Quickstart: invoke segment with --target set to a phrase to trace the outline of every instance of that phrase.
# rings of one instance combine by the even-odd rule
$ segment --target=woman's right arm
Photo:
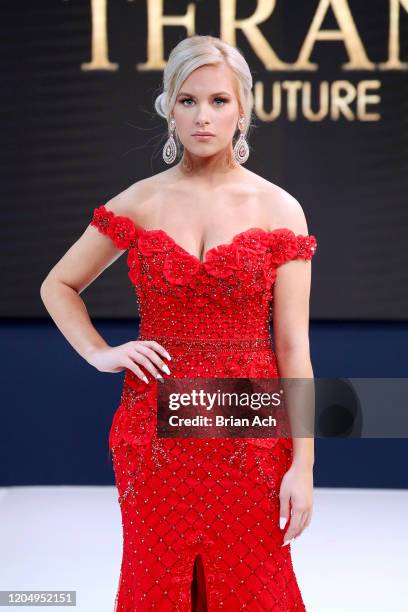
[[[40,295],[47,310],[61,332],[74,349],[91,365],[104,372],[119,372],[127,368],[131,369],[138,377],[148,382],[142,370],[137,364],[141,365],[156,378],[161,378],[160,368],[166,371],[166,365],[162,358],[170,358],[164,348],[155,341],[131,341],[116,347],[109,346],[93,325],[84,302],[80,295],[98,276],[125,252],[117,247],[107,236],[103,235],[94,227],[89,225],[81,236],[69,249],[50,271],[41,286]],[[115,212],[115,203],[112,199],[105,207]]]

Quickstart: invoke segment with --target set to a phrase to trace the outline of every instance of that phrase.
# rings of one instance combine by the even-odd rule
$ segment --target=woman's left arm
[[[313,379],[314,376],[310,356],[309,337],[309,306],[311,283],[311,260],[293,259],[279,266],[273,292],[273,316],[274,344],[280,379]],[[290,517],[290,522],[285,534],[284,545],[300,534],[310,523],[312,513],[313,495],[314,438],[312,434],[308,437],[293,436],[293,460],[291,466],[282,479],[280,494],[280,511],[281,521]],[[289,228],[297,235],[308,235],[308,228],[302,208],[296,200],[289,195],[290,199],[285,210],[285,225],[280,226]],[[300,385],[297,398],[302,400],[302,392],[304,396],[304,407],[297,405],[295,409],[305,412],[310,409],[310,390],[313,385]],[[309,423],[310,414],[302,414],[302,418]],[[292,399],[297,397],[295,389]],[[290,505],[292,510],[290,515]]]

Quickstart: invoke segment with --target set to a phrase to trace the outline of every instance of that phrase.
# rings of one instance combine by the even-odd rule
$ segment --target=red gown
[[[158,438],[156,403],[158,381],[142,367],[149,380],[148,385],[126,369],[120,403],[115,412],[109,437],[123,526],[123,555],[114,612],[235,611],[239,610],[281,612],[305,610],[292,564],[290,544],[282,547],[284,532],[279,526],[279,491],[281,479],[292,463],[292,438]],[[165,361],[172,377],[275,378],[279,376],[275,354],[271,347],[269,324],[273,300],[273,286],[279,265],[296,258],[310,260],[315,253],[317,242],[314,236],[296,235],[286,227],[268,231],[254,227],[237,234],[230,243],[210,249],[202,262],[179,245],[163,230],[144,229],[128,217],[116,215],[102,204],[94,209],[91,225],[110,238],[119,249],[127,251],[128,274],[137,296],[141,320],[138,340],[157,340],[173,358]]]

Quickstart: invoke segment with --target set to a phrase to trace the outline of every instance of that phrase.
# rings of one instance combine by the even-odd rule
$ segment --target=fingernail
[[[157,380],[159,380],[159,382],[164,383],[164,381],[163,376],[162,378],[158,372],[156,375]]]
[[[284,517],[280,517],[280,529],[283,529],[285,527],[286,523],[286,518]]]
[[[172,359],[170,355],[167,353],[166,354],[167,357],[170,361]]]
[[[144,382],[148,384],[149,381],[148,380],[146,376],[143,376],[143,378]]]
[[[287,545],[291,543],[293,541],[293,537],[292,539],[285,542],[284,543],[283,545],[282,543],[282,547]]]
[[[167,365],[165,363],[162,367],[162,370],[168,374],[170,374],[170,371]]]

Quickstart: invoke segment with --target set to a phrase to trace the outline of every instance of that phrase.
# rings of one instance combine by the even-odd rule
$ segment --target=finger
[[[130,359],[126,359],[125,363],[125,367],[130,370],[138,377],[146,383],[148,384],[149,382],[148,378],[147,378],[142,370],[129,358]]]
[[[300,522],[298,533],[294,536],[296,538],[300,536],[302,532],[306,529],[310,522],[311,521],[312,509],[308,509],[310,510],[304,510],[301,517]]]
[[[309,525],[311,521],[312,513],[311,509],[307,514],[305,523],[303,529],[306,529]]]
[[[301,515],[302,513],[298,510],[294,509],[290,522],[289,527],[284,536],[284,541],[285,543],[294,538],[297,533],[298,533],[300,522]]]
[[[285,527],[287,522],[287,518],[289,517],[283,516],[281,513],[280,518],[280,528],[282,531]]]
[[[161,372],[157,369],[155,367],[148,357],[138,350],[134,349],[130,351],[129,356],[130,359],[144,367],[154,378],[159,379],[163,379]]]
[[[163,371],[167,374],[170,374],[170,371],[167,365],[161,358],[153,349],[146,345],[138,345],[134,350],[145,355],[152,362],[156,365]]]
[[[305,511],[303,514],[301,521],[300,528],[300,532],[302,532],[305,528],[308,516],[308,511]]]
[[[304,529],[307,518],[307,511],[303,511],[301,515],[298,533],[294,536],[296,538],[300,536]]]
[[[281,494],[279,498],[280,500],[280,511],[279,513],[281,526],[283,522],[283,520],[287,521],[290,514],[289,501],[289,497],[290,496]]]
[[[159,352],[162,356],[170,360],[172,359],[170,355],[163,346],[158,343],[158,342],[151,340],[147,340],[145,341],[139,341],[142,343],[154,349]]]

